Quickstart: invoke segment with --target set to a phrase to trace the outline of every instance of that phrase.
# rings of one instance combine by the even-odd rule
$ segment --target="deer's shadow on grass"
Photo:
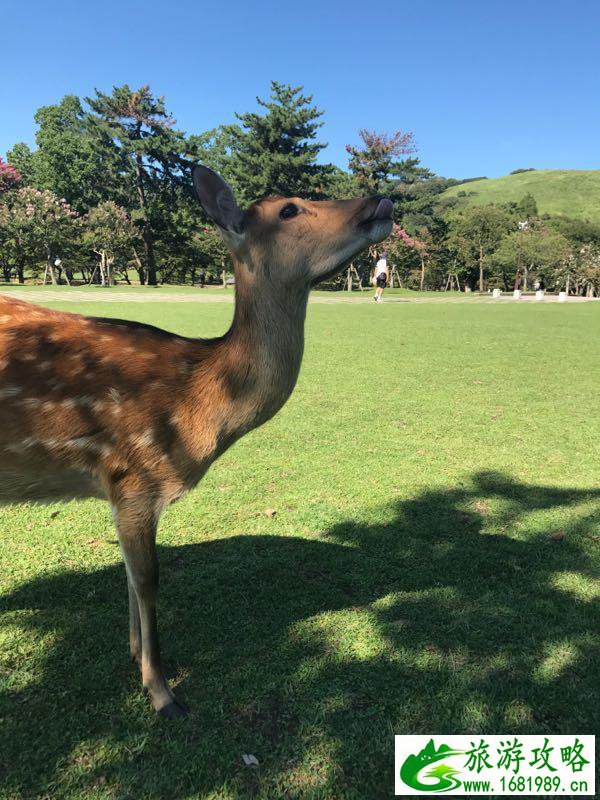
[[[586,552],[597,537],[597,502],[600,492],[523,485],[499,474],[478,474],[465,487],[429,492],[398,504],[389,522],[365,527],[348,520],[315,539],[273,536],[249,536],[161,549],[160,625],[165,662],[177,667],[178,690],[194,709],[190,719],[171,725],[154,716],[140,692],[138,676],[128,662],[125,576],[120,564],[88,573],[67,571],[33,580],[2,599],[4,625],[29,630],[36,642],[27,676],[11,681],[9,673],[0,708],[0,751],[5,785],[19,797],[47,793],[55,797],[105,788],[117,797],[173,797],[228,788],[243,795],[306,797],[326,792],[349,797],[388,797],[392,786],[393,732],[593,732],[598,726],[597,654],[598,602],[580,588],[595,579]],[[528,512],[585,504],[563,541],[548,540],[549,529],[520,540],[515,533]],[[260,770],[248,770],[239,759],[244,752],[258,755]],[[18,638],[14,661],[24,661]]]

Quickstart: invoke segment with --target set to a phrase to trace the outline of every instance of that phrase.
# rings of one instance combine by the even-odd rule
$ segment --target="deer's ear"
[[[238,234],[242,232],[243,213],[238,207],[231,187],[222,179],[220,175],[209,168],[202,165],[198,165],[193,168],[192,175],[194,188],[199,201],[206,214],[223,230]]]

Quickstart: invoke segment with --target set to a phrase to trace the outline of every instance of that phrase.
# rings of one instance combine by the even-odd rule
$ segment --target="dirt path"
[[[74,288],[70,290],[59,290],[45,289],[26,291],[11,289],[4,293],[10,296],[36,303],[51,302],[105,302],[116,303],[120,302],[149,303],[233,303],[233,293],[219,294],[212,292],[204,294],[200,291],[196,294],[168,292],[153,289],[146,292],[113,292],[109,289],[105,290],[85,290]],[[477,303],[536,302],[535,296],[526,296],[515,302],[511,294],[496,299],[491,297],[465,296],[461,297],[440,293],[425,297],[415,297],[388,295],[384,297],[384,304],[401,303]],[[366,291],[362,293],[354,293],[349,296],[342,292],[331,293],[331,297],[320,295],[312,295],[309,302],[319,304],[359,304],[372,303],[372,293]],[[599,298],[569,297],[568,302],[587,302]],[[545,295],[543,303],[558,302],[558,295]]]

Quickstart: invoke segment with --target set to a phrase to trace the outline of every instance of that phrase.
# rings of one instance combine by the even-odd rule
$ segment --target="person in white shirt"
[[[375,275],[376,291],[373,299],[377,302],[381,302],[382,298],[383,292],[387,285],[388,277],[387,252],[383,251],[379,255],[375,268]]]

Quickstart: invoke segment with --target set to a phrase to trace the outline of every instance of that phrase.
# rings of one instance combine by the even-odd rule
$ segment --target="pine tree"
[[[412,158],[399,161],[398,157],[415,153],[414,135],[409,132],[397,131],[393,134],[381,133],[366,129],[361,129],[358,134],[362,142],[362,147],[347,145],[346,150],[349,155],[349,167],[362,191],[368,194],[393,194],[395,185],[403,181],[413,181],[419,177],[428,177],[431,173],[420,168],[418,159]]]
[[[162,223],[165,211],[165,185],[180,180],[184,156],[188,148],[183,134],[173,128],[175,122],[166,111],[163,98],[154,96],[148,86],[144,86],[135,92],[126,85],[114,88],[111,95],[96,91],[96,98],[86,98],[93,112],[89,117],[91,133],[101,149],[111,149],[118,160],[120,177],[124,184],[123,196],[117,195],[118,201],[131,211],[133,219],[139,223],[144,247],[146,276],[149,284],[157,285],[157,273],[155,247],[156,234]]]
[[[271,85],[271,98],[267,101],[257,98],[258,104],[267,111],[263,114],[252,112],[236,115],[242,126],[230,126],[232,145],[230,169],[232,181],[239,189],[246,202],[271,194],[280,194],[288,196],[320,197],[326,193],[331,167],[316,164],[318,155],[326,145],[316,140],[317,132],[322,123],[318,122],[323,112],[312,105],[312,96],[302,94],[303,87],[294,87],[273,81]]]
[[[522,217],[523,220],[527,220],[538,216],[538,208],[534,196],[530,193],[526,193],[517,205],[517,210]]]

